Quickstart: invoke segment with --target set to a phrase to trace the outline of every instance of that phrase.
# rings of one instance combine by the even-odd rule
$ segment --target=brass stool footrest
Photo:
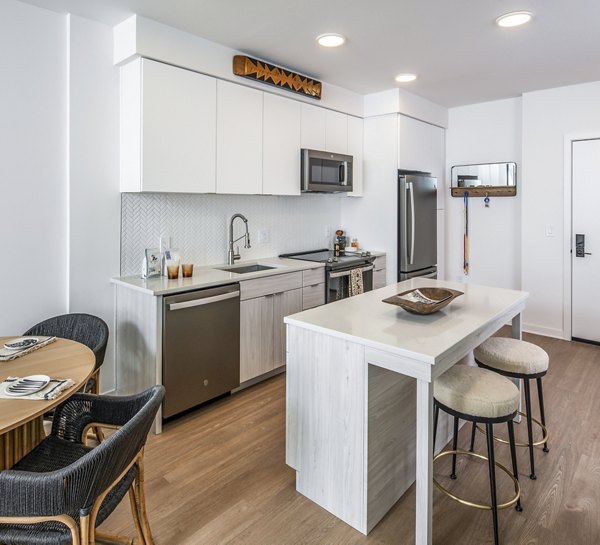
[[[543,435],[542,439],[533,443],[533,446],[539,446],[548,442],[549,434],[546,426],[545,426],[538,420],[532,417],[531,419],[533,423],[537,424],[541,428]],[[498,436],[494,435],[493,437],[495,441],[506,444],[510,444],[508,440]],[[515,442],[515,446],[520,447],[529,447],[529,443]],[[486,435],[486,431],[477,424],[476,425],[476,429],[483,434]],[[527,419],[527,414],[518,410],[518,414]]]
[[[515,496],[510,500],[497,506],[498,509],[506,509],[516,504],[520,497],[521,492],[519,482],[505,466],[495,461],[495,465],[512,479],[515,490]],[[433,482],[440,491],[452,499],[466,506],[484,510],[491,510],[492,506],[488,504],[481,504],[468,501],[453,494],[446,489],[434,478]],[[483,460],[488,461],[488,457],[474,452],[460,450],[452,451],[444,451],[435,456],[433,460],[434,463],[442,457],[455,454],[471,456]]]

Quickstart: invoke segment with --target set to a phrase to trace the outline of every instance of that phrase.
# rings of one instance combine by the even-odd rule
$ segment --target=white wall
[[[0,315],[0,331],[4,334],[18,334],[42,319],[67,311],[67,287],[68,283],[67,242],[66,105],[66,20],[64,16],[15,1],[3,0],[0,4],[0,71],[2,78],[0,89],[0,146],[1,150],[0,175],[2,211],[0,215],[0,233],[3,256],[0,271],[0,297],[3,311]]]
[[[523,177],[522,205],[522,287],[531,293],[524,316],[524,327],[531,331],[558,337],[564,336],[565,328],[563,313],[565,303],[563,258],[569,250],[564,241],[564,137],[571,134],[600,134],[600,82],[585,84],[523,94]],[[545,225],[552,225],[555,237],[545,237]],[[589,206],[597,206],[596,202]]]
[[[463,275],[463,198],[452,198],[448,188],[445,192],[446,204],[446,279],[515,289],[520,288],[521,195],[530,181],[523,175],[521,167],[521,100],[516,98],[449,109],[449,128],[446,133],[447,151],[446,159],[448,185],[450,185],[450,169],[454,165],[512,161],[517,162],[517,197],[505,197],[491,198],[489,209],[484,207],[483,198],[469,198],[469,257],[470,271],[468,276]]]
[[[107,322],[111,333],[101,376],[101,391],[112,391],[115,385],[114,362],[114,297],[110,277],[119,275],[120,229],[119,157],[119,70],[113,64],[112,51],[113,31],[111,27],[84,18],[69,15],[69,206],[70,232],[69,295],[71,312],[85,312],[99,316]]]

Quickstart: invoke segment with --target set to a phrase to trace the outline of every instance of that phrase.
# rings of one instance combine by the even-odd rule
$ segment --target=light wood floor
[[[149,437],[146,458],[149,517],[157,545],[360,545],[414,544],[414,485],[367,538],[295,492],[294,471],[284,464],[285,397],[285,374],[266,382],[210,405],[167,425],[163,435]],[[537,343],[550,353],[551,368],[544,381],[547,418],[550,431],[550,453],[536,452],[538,481],[530,481],[527,449],[519,449],[519,468],[523,492],[523,513],[510,509],[500,512],[500,537],[503,545],[598,545],[600,541],[600,347],[530,335],[524,339]],[[460,506],[434,489],[434,545],[478,545],[492,543],[491,513]],[[459,493],[487,502],[489,491],[487,465],[461,459],[455,483],[444,476],[449,473],[445,460],[435,464],[436,477]],[[101,528],[134,535],[128,502],[124,502]],[[499,497],[509,498],[511,484],[507,478],[499,477]],[[497,459],[510,467],[508,448],[498,445]],[[460,433],[460,446],[467,448],[470,431],[465,426]],[[484,436],[478,433],[476,449],[483,452],[485,444]],[[525,427],[518,425],[518,437],[524,437]]]

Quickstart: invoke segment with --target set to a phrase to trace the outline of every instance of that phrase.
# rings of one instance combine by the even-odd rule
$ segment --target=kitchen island
[[[433,381],[504,325],[512,321],[512,337],[521,337],[521,314],[528,296],[526,292],[417,278],[287,317],[287,378],[286,463],[296,470],[296,487],[299,492],[366,535],[375,526],[416,479],[416,515],[415,540],[418,545],[431,545],[432,495],[432,441]],[[465,292],[444,309],[428,316],[414,315],[381,300],[403,291],[424,286],[447,287]]]

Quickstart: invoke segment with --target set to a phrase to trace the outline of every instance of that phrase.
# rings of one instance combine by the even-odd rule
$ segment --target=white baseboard
[[[542,326],[531,324],[524,323],[522,327],[523,331],[526,332],[540,335],[555,338],[567,340],[572,340],[566,337],[564,331],[561,329],[549,328]]]

